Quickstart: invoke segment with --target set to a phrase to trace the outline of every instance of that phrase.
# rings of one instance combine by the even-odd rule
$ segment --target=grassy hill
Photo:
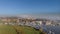
[[[20,34],[39,34],[41,32],[37,31],[31,27],[23,26],[14,26],[14,27],[17,31],[18,32],[20,33],[18,34],[22,33]]]
[[[34,28],[25,26],[19,26],[13,25],[15,26],[9,25],[0,25],[0,34],[40,34],[42,32],[40,31],[36,31]]]
[[[17,33],[14,28],[8,25],[0,25],[0,34],[17,34]]]

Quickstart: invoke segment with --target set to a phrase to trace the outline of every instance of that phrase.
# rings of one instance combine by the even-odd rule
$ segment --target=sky
[[[32,14],[33,16],[33,14],[37,15],[44,14],[60,14],[60,0],[0,0],[0,15],[11,15],[24,14]]]

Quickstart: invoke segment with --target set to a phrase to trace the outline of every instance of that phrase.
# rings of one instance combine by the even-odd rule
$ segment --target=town
[[[35,18],[28,18],[16,17],[0,17],[0,24],[8,24],[15,25],[13,24],[18,25],[22,25],[33,26],[37,24],[38,25],[52,25],[53,26],[60,25],[60,21],[58,24],[57,22],[59,21],[55,21],[47,19]]]

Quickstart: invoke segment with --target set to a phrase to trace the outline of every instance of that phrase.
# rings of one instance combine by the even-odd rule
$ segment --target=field
[[[41,32],[37,31],[31,27],[21,26],[14,26],[14,27],[17,31],[19,34],[21,33],[22,34],[39,34]]]
[[[19,26],[13,25],[15,26],[7,25],[0,25],[0,34],[40,34],[41,32],[40,31],[36,31],[34,28],[25,26]]]
[[[0,25],[0,34],[17,34],[17,33],[14,28],[8,25]]]

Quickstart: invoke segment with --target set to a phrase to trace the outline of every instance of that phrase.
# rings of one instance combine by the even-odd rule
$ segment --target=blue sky
[[[60,0],[0,0],[0,15],[11,15],[24,14],[38,14],[36,15],[41,14],[60,14]]]

